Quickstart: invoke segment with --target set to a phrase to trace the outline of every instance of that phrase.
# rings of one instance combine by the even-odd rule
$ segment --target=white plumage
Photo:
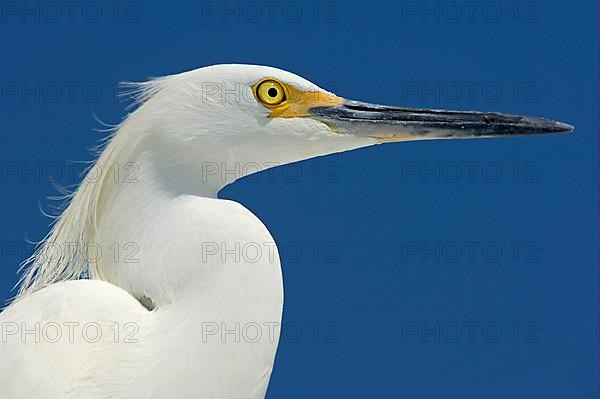
[[[550,121],[493,114],[400,109],[344,100],[291,73],[268,67],[243,65],[218,65],[159,79],[136,86],[134,94],[141,105],[117,129],[92,170],[71,197],[69,204],[28,264],[17,300],[1,313],[2,341],[0,348],[0,398],[26,398],[264,398],[278,342],[283,302],[283,288],[280,263],[273,238],[259,219],[237,202],[217,199],[217,192],[225,185],[250,172],[305,159],[389,141],[516,134],[520,128],[524,133],[565,131],[571,127]],[[246,247],[262,247],[261,256],[247,256]],[[270,90],[257,90],[263,80],[269,78]],[[91,280],[67,281],[84,276]]]

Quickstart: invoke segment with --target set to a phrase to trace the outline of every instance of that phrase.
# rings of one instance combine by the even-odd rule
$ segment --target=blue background
[[[268,394],[268,398],[363,397],[451,398],[598,397],[598,12],[596,2],[545,1],[541,2],[475,2],[473,15],[464,3],[358,1],[281,3],[270,17],[267,3],[193,2],[168,7],[165,2],[80,3],[71,20],[64,6],[57,22],[52,9],[38,8],[37,15],[16,15],[4,8],[0,25],[2,99],[0,109],[2,180],[0,299],[9,299],[19,263],[31,250],[24,240],[39,240],[48,230],[49,221],[38,209],[50,210],[54,203],[45,198],[56,193],[52,180],[66,186],[78,183],[80,166],[67,164],[66,160],[91,160],[89,150],[101,136],[93,113],[106,123],[118,123],[125,114],[124,103],[114,98],[116,82],[169,74],[217,63],[237,62],[270,65],[290,70],[348,98],[408,106],[488,110],[545,116],[576,125],[575,134],[486,140],[397,143],[304,162],[266,177],[246,178],[224,189],[221,196],[241,201],[264,221],[281,247],[291,250],[282,254],[286,296],[284,330]],[[481,250],[500,247],[500,257]],[[476,246],[472,258],[467,256],[468,242]],[[45,3],[27,2],[28,8],[43,7]],[[470,338],[467,323],[475,323]],[[72,97],[66,88],[75,83]],[[475,166],[470,178],[467,163]],[[222,6],[235,11],[222,14]]]

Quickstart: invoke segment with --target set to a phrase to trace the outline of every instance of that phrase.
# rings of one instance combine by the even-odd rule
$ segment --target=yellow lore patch
[[[265,78],[258,82],[253,87],[253,91],[256,99],[260,103],[271,110],[269,117],[273,118],[277,117],[286,118],[310,116],[309,111],[312,108],[322,106],[333,106],[343,104],[343,99],[329,93],[317,91],[302,91],[291,85],[287,85],[275,78]]]

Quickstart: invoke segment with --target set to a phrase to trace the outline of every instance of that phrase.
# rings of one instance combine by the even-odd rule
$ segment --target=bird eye
[[[262,103],[267,106],[274,106],[278,105],[282,103],[286,100],[286,94],[282,84],[274,80],[265,80],[259,84],[256,90],[256,96],[258,100]]]

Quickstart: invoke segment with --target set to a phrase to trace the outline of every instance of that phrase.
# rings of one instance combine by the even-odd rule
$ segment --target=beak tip
[[[570,133],[574,131],[575,127],[572,125],[566,123],[555,121],[549,121],[546,129],[543,129],[544,132],[551,133]]]
[[[576,128],[572,125],[564,123],[561,123],[559,122],[561,130],[559,131],[565,133],[570,133],[574,131],[575,129]]]
[[[575,129],[573,125],[553,120],[537,117],[524,117],[522,122],[525,122],[526,131],[522,132],[525,134],[543,134],[566,133],[570,133]]]

